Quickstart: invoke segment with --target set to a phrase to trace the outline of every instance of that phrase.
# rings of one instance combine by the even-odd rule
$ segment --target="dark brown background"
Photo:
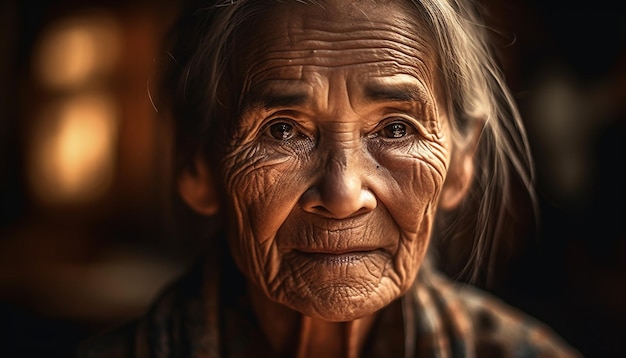
[[[77,341],[142,311],[162,286],[184,269],[194,254],[195,245],[172,230],[167,203],[167,130],[152,108],[145,89],[160,38],[178,9],[174,1],[105,1],[47,0],[36,2],[5,0],[0,6],[0,330],[0,357],[70,357]],[[626,308],[626,235],[625,225],[626,144],[626,23],[620,10],[611,1],[584,3],[559,0],[484,0],[492,15],[491,25],[501,51],[504,70],[525,119],[536,159],[542,223],[538,239],[520,246],[509,264],[501,268],[500,281],[490,290],[512,304],[550,324],[562,336],[589,357],[626,356],[625,334]],[[47,202],[44,195],[33,189],[30,154],[39,140],[34,129],[44,120],[41,109],[95,89],[111,97],[116,107],[117,135],[110,143],[112,177],[103,194],[91,200]],[[38,72],[39,50],[52,30],[69,19],[95,19],[113,19],[120,52],[113,65],[88,78],[84,84],[70,90],[46,86]]]

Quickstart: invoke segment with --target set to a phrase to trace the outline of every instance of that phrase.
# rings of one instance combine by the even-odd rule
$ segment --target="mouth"
[[[360,249],[330,250],[317,250],[313,251],[303,250],[294,250],[297,255],[304,257],[310,260],[328,264],[338,265],[339,264],[343,265],[357,262],[366,257],[373,255],[383,255],[383,250],[378,248],[372,249],[364,249],[358,248]]]

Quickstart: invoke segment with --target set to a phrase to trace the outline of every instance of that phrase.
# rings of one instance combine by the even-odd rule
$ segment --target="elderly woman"
[[[479,290],[448,280],[434,269],[430,241],[452,235],[474,243],[468,265],[483,269],[496,240],[502,240],[513,180],[523,183],[532,202],[531,162],[523,128],[513,101],[492,59],[485,30],[473,4],[463,0],[238,0],[197,5],[179,20],[170,54],[173,60],[164,76],[162,93],[175,120],[178,192],[193,210],[220,223],[210,250],[186,277],[169,287],[145,316],[90,343],[83,352],[87,357],[246,357],[250,356],[349,357],[569,357],[580,356],[548,328]]]

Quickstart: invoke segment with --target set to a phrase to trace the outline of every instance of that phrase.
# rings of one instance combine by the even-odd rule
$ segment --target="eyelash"
[[[405,140],[411,137],[419,132],[415,125],[408,120],[401,117],[389,117],[381,122],[374,132],[367,136],[372,139],[379,139],[387,141],[397,142]],[[385,129],[394,124],[401,124],[405,126],[404,128],[406,132],[400,137],[394,138],[381,135]]]
[[[388,117],[380,122],[375,131],[366,136],[370,139],[378,139],[391,142],[400,142],[406,140],[419,132],[418,128],[408,120],[401,117]],[[287,143],[299,137],[304,139],[313,140],[310,136],[306,135],[304,130],[292,119],[285,117],[278,117],[273,119],[263,126],[261,133],[268,139],[282,143]],[[404,128],[398,128],[395,130],[406,131],[400,136],[395,138],[387,135],[389,134],[383,132],[393,124],[399,124],[404,126]],[[291,127],[289,128],[282,127],[282,130],[290,130],[295,131],[291,136],[283,135],[282,139],[277,136],[278,132],[272,133],[273,129],[281,130],[281,128],[275,127],[277,125],[286,125]]]
[[[310,139],[310,137],[304,134],[304,132],[298,124],[294,121],[288,118],[284,117],[278,117],[268,122],[262,129],[262,134],[270,140],[272,140],[285,143],[293,139],[298,137],[303,138]],[[286,138],[283,134],[283,138],[278,138],[273,135],[271,131],[276,125],[280,125],[282,124],[289,125],[294,132],[294,133],[290,138]]]

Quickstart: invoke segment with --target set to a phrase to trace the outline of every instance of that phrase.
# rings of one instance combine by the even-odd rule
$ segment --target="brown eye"
[[[407,133],[407,125],[403,123],[399,122],[393,122],[383,128],[382,133],[385,138],[400,138],[404,137]]]
[[[281,140],[288,140],[292,138],[296,135],[296,131],[293,125],[285,122],[279,122],[272,124],[269,128],[269,133],[274,139]]]

